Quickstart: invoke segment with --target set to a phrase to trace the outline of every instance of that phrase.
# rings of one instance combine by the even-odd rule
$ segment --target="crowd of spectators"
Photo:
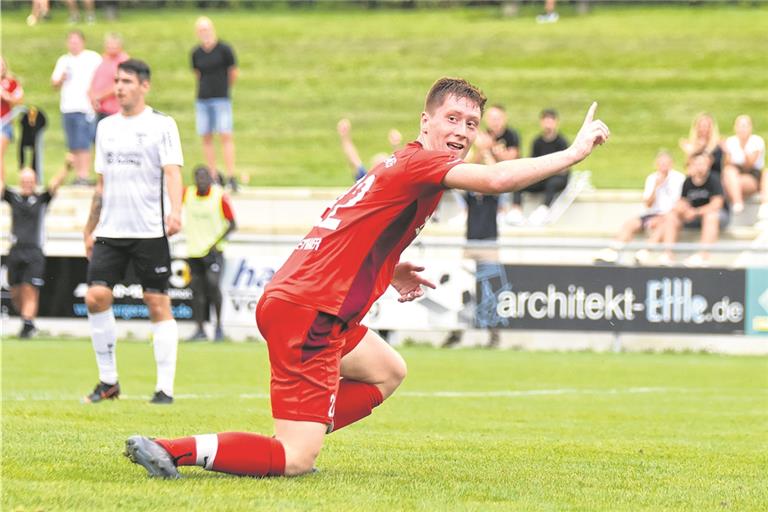
[[[673,248],[683,230],[700,231],[700,249],[683,261],[688,266],[705,266],[709,264],[711,250],[732,217],[746,215],[745,200],[758,195],[759,203],[755,225],[763,227],[768,223],[768,174],[765,170],[765,140],[754,133],[751,117],[742,113],[734,121],[734,134],[725,139],[721,137],[717,121],[710,113],[700,113],[693,120],[688,137],[680,139],[679,146],[685,157],[687,176],[683,182],[672,169],[672,156],[663,150],[656,159],[657,170],[647,178],[643,198],[647,211],[641,217],[628,220],[609,248],[601,250],[595,258],[597,262],[614,263],[619,259],[619,252],[638,232],[646,231],[650,247],[663,243],[663,252],[657,262],[662,265],[672,265],[676,259]],[[651,254],[647,248],[635,253],[635,263],[644,264],[651,260]]]

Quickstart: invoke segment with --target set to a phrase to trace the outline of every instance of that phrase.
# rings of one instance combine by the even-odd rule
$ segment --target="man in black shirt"
[[[718,239],[720,229],[727,225],[729,218],[728,209],[724,199],[722,186],[720,180],[714,177],[709,171],[712,157],[709,153],[703,152],[691,156],[688,165],[688,176],[683,184],[681,197],[670,212],[665,216],[663,230],[663,241],[667,249],[658,262],[663,265],[672,265],[674,258],[671,247],[677,240],[681,229],[701,229],[701,245],[713,245]],[[708,262],[709,252],[705,249],[696,253],[685,260],[686,266],[705,266]]]
[[[543,225],[548,221],[549,209],[557,193],[563,191],[567,185],[570,169],[566,169],[561,173],[534,184],[520,191],[513,193],[513,210],[516,208],[522,218],[522,192],[544,192],[545,196],[543,204],[536,208],[529,218],[529,223],[533,225]],[[559,122],[558,113],[553,109],[544,109],[540,115],[540,124],[543,132],[533,141],[531,157],[537,157],[565,150],[569,145],[564,136],[558,132]]]
[[[0,188],[2,192],[2,199],[10,204],[12,222],[11,229],[11,238],[12,244],[6,262],[13,306],[20,315],[23,323],[19,338],[30,338],[35,332],[34,320],[37,314],[39,298],[39,289],[44,283],[45,258],[42,249],[44,238],[43,228],[46,209],[68,172],[72,170],[72,157],[69,153],[66,165],[53,179],[46,190],[39,194],[35,192],[36,180],[36,172],[29,168],[22,169],[19,174],[20,191],[16,192],[5,187],[4,176],[0,176]]]
[[[198,81],[196,108],[196,122],[198,135],[202,136],[203,150],[207,165],[212,174],[216,174],[215,150],[213,142],[213,133],[220,133],[224,163],[229,184],[234,192],[238,186],[235,174],[235,147],[233,137],[233,119],[230,92],[238,74],[234,52],[230,46],[217,39],[212,21],[206,17],[199,17],[196,23],[196,31],[200,44],[194,48],[191,57],[191,62]]]

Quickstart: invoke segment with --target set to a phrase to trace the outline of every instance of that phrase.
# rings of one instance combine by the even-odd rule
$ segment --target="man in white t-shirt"
[[[652,173],[646,178],[643,195],[643,201],[646,209],[642,215],[632,218],[625,222],[616,238],[609,248],[604,249],[596,256],[596,261],[614,263],[618,260],[620,249],[638,233],[643,230],[648,232],[648,243],[659,243],[663,234],[662,227],[664,215],[672,209],[680,197],[685,175],[673,169],[673,157],[667,150],[662,150],[657,155],[655,163],[656,171]],[[642,264],[646,262],[649,256],[647,250],[641,249],[635,253],[635,259],[637,263]]]
[[[71,30],[67,36],[68,53],[58,58],[51,79],[52,86],[60,90],[60,109],[68,148],[74,157],[73,165],[77,175],[76,184],[87,184],[91,157],[90,153],[95,131],[95,115],[88,93],[93,76],[102,59],[98,53],[85,48],[85,39],[83,33],[78,30]]]
[[[727,139],[725,143],[725,149],[726,163],[723,170],[722,180],[726,195],[731,200],[733,214],[737,214],[742,212],[744,208],[744,199],[761,190],[761,204],[758,216],[760,220],[768,219],[768,176],[765,172],[765,158],[766,148],[764,139],[753,133],[752,119],[747,115],[741,115],[736,118],[734,125],[735,134]]]
[[[157,366],[157,387],[151,403],[172,404],[178,340],[177,326],[172,314],[167,290],[170,271],[170,253],[167,237],[180,231],[182,191],[181,169],[183,158],[177,126],[172,118],[147,106],[144,98],[150,87],[150,69],[142,60],[130,59],[119,64],[115,82],[115,95],[122,111],[102,120],[97,127],[95,167],[98,177],[90,214],[84,233],[86,254],[89,259],[86,302],[99,374],[99,382],[92,393],[83,399],[88,403],[117,398],[120,392],[115,355],[116,335],[112,287],[123,279],[130,262],[143,289],[143,298],[152,324],[154,353]]]

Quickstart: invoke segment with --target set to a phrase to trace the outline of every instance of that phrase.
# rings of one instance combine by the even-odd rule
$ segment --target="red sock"
[[[276,439],[256,434],[235,432],[221,433],[183,438],[172,440],[157,439],[156,441],[174,457],[178,459],[177,465],[200,465],[210,470],[232,474],[252,476],[277,476],[285,474],[285,453],[282,443]]]
[[[155,441],[167,451],[174,459],[177,466],[185,466],[196,465],[196,441],[195,437],[185,437],[171,440],[165,439],[155,439]]]
[[[334,432],[371,414],[373,408],[381,404],[383,400],[380,390],[374,385],[348,379],[341,379],[336,402],[336,409],[334,417]]]

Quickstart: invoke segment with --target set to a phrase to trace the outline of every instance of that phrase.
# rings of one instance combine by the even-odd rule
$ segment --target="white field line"
[[[554,389],[509,390],[487,391],[405,391],[395,393],[394,397],[413,398],[510,398],[561,395],[615,395],[656,393],[660,394],[673,393],[686,393],[704,391],[718,391],[713,389],[701,388],[636,387],[629,388],[593,389],[564,388]],[[45,401],[73,401],[81,398],[70,394],[60,393],[33,392],[29,393],[7,392],[2,395],[2,402]],[[176,400],[195,400],[228,399],[235,398],[247,400],[269,399],[269,394],[263,393],[252,393],[230,394],[225,393],[211,394],[207,393],[199,394],[175,394]],[[121,394],[120,400],[129,400],[146,401],[149,396]]]

